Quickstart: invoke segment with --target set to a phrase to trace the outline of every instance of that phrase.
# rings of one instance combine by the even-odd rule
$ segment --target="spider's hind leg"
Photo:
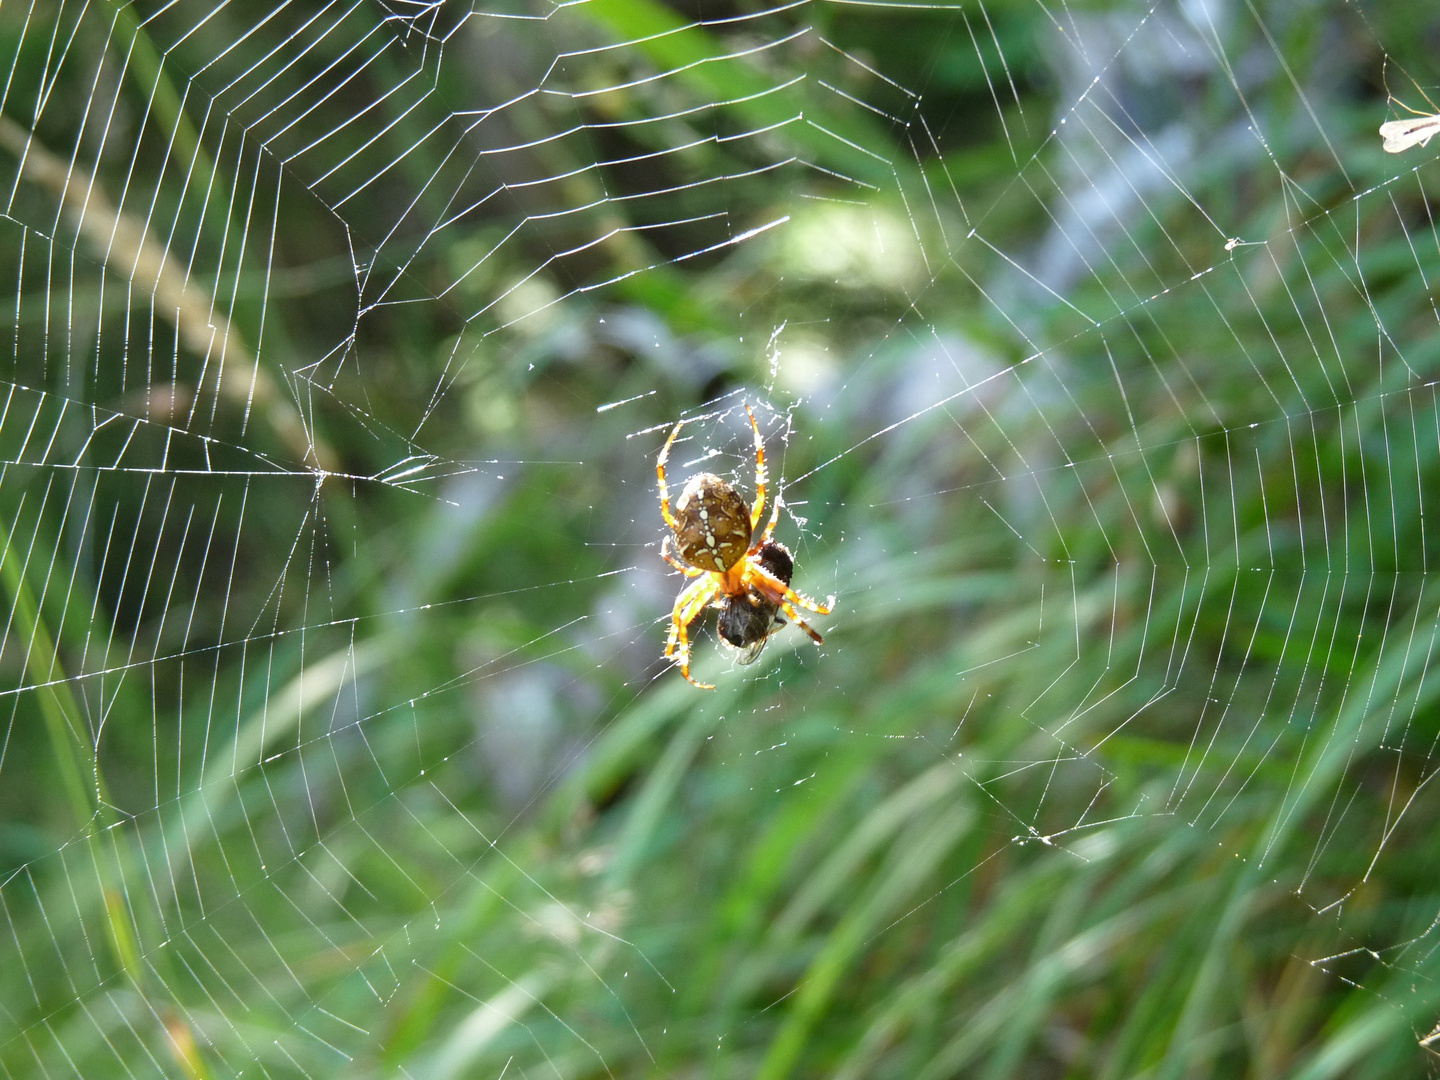
[[[753,432],[756,455],[756,493],[750,516],[750,524],[752,533],[757,527],[763,514],[766,500],[768,476],[763,440],[751,407],[747,404],[745,408]],[[779,506],[777,499],[772,510],[771,519],[762,536],[752,541],[752,551],[769,538],[778,517]]]
[[[682,420],[675,425],[665,443],[656,461],[656,467],[658,483],[658,490],[662,516],[668,526],[677,533],[680,527],[671,509],[667,479],[665,470],[671,448],[686,420]]]
[[[669,549],[673,535],[668,534],[662,539],[661,556],[663,560],[690,579],[703,575],[707,571],[688,565],[669,553]]]

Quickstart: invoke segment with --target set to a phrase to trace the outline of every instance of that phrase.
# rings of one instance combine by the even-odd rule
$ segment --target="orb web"
[[[1434,894],[1415,882],[1434,803],[1437,584],[1429,575],[1440,429],[1435,392],[1433,153],[1418,140],[1387,154],[1377,126],[1427,113],[1424,36],[1393,11],[1222,2],[1101,6],[815,3],[753,8],[594,2],[551,7],[32,4],[0,10],[0,242],[6,279],[0,501],[4,548],[0,1061],[8,1075],[618,1075],[712,1059],[739,1075],[787,1076],[813,1053],[838,1075],[953,1075],[1024,1027],[975,974],[994,958],[953,924],[978,904],[996,933],[1043,943],[1014,984],[1074,987],[1127,962],[1141,928],[1178,924],[1207,879],[1220,928],[1198,932],[1170,1052],[1225,1062],[1208,964],[1248,933],[1280,927],[1279,985],[1355,988],[1352,1057],[1423,1036],[1433,1023]],[[660,658],[678,578],[661,560],[653,459],[682,415],[671,486],[701,467],[753,488],[746,404],[761,422],[797,589],[840,598],[820,648],[788,626],[747,666],[698,629],[698,692]],[[1045,1053],[1070,1065],[1106,1041],[1058,1005]],[[816,1047],[843,985],[866,987],[852,1035]],[[936,948],[921,970],[897,960],[928,934]]]

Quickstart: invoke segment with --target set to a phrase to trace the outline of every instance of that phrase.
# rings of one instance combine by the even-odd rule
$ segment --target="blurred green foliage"
[[[1440,23],[1423,4],[785,6],[593,0],[532,20],[378,5],[345,14],[242,5],[6,6],[0,32],[11,81],[0,113],[33,138],[32,161],[70,163],[184,271],[182,298],[144,281],[9,144],[0,279],[16,283],[0,495],[8,630],[0,661],[11,706],[0,757],[0,1066],[7,1076],[1393,1077],[1428,1073],[1420,1038],[1434,1023],[1436,682],[1429,672],[1440,594],[1427,569],[1440,532],[1425,510],[1439,466],[1429,158],[1385,159],[1375,133],[1391,93],[1417,106]],[[759,405],[802,591],[840,594],[821,652],[787,629],[753,668],[726,670],[712,637],[696,647],[704,694],[659,662],[673,577],[659,564],[653,457],[674,418],[710,400],[683,447],[749,489],[740,400]],[[230,343],[228,377],[195,342],[198,325]]]

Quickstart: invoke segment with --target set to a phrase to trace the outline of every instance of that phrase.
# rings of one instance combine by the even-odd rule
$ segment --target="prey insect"
[[[752,663],[758,658],[771,635],[786,624],[780,606],[757,588],[752,587],[742,595],[727,596],[716,602],[719,607],[718,628],[721,638],[738,652],[737,662],[743,666]],[[793,576],[794,564],[792,555],[784,545],[772,539],[763,544],[755,555],[761,567],[788,586]]]
[[[1390,153],[1400,153],[1414,146],[1425,147],[1433,136],[1440,132],[1440,114],[1422,114],[1410,108],[1416,115],[1406,119],[1387,121],[1380,126],[1379,133],[1383,139],[1383,150]]]

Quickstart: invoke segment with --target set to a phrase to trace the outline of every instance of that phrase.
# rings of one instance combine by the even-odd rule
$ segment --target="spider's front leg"
[[[794,591],[784,582],[772,575],[762,567],[753,563],[746,570],[746,580],[760,589],[771,601],[784,607],[788,613],[795,617],[791,607],[801,607],[825,616],[831,613],[836,599],[833,595],[827,598],[827,602],[823,605]],[[819,640],[818,636],[807,628],[812,636]]]
[[[678,595],[672,613],[670,630],[664,655],[668,659],[674,659],[685,678],[698,688],[715,689],[714,685],[699,682],[690,675],[690,645],[687,632],[688,626],[703,610],[718,592],[717,580],[712,575],[693,582]]]
[[[787,601],[781,601],[780,606],[782,610],[796,626],[806,633],[818,646],[823,644],[823,637],[805,622],[799,615],[794,605]]]

